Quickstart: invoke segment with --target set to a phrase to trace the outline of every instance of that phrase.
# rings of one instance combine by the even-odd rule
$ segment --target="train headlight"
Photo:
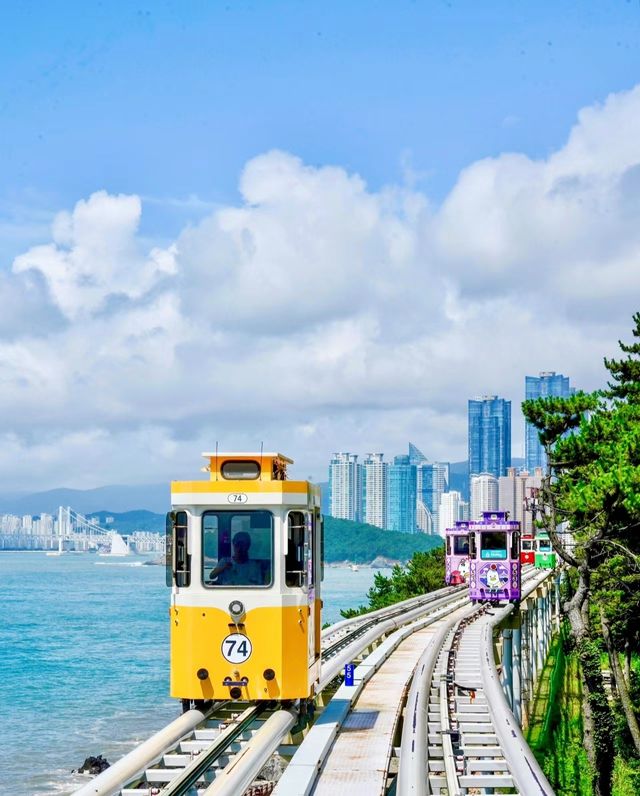
[[[228,607],[229,612],[232,618],[236,623],[240,622],[245,615],[245,609],[243,603],[239,600],[232,600]]]

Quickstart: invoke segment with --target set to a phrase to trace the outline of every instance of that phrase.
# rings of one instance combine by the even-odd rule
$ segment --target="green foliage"
[[[638,649],[640,634],[638,627],[640,572],[640,312],[634,315],[636,343],[619,345],[626,357],[604,361],[611,377],[608,392],[580,393],[568,398],[547,398],[523,402],[524,417],[537,428],[548,457],[548,469],[539,495],[538,524],[548,531],[556,552],[576,567],[577,581],[573,595],[568,604],[575,650],[580,661],[592,724],[592,742],[588,748],[599,793],[609,793],[615,748],[621,749],[622,730],[616,726],[603,684],[601,656],[603,651],[600,619],[610,626],[611,650]],[[566,552],[557,534],[558,525],[568,522],[575,547]]]
[[[374,583],[367,594],[368,606],[341,611],[343,618],[351,618],[358,615],[389,606],[395,603],[444,587],[444,547],[441,546],[428,552],[416,552],[405,567],[395,565],[390,576],[386,576],[379,572],[375,574]]]
[[[613,782],[612,796],[637,796],[640,792],[640,761],[618,756],[615,762]]]
[[[583,726],[581,712],[581,702],[582,698],[578,657],[575,652],[566,652],[562,634],[554,639],[549,658],[539,680],[526,738],[539,761],[557,796],[592,796],[591,776],[583,743]]]
[[[605,358],[605,366],[609,372],[613,381],[608,383],[609,390],[606,395],[612,398],[637,404],[640,400],[640,311],[633,315],[635,326],[631,333],[639,341],[631,344],[625,344],[619,341],[619,345],[622,351],[628,355],[624,358],[619,360],[609,360]]]
[[[374,526],[325,516],[324,525],[325,562],[347,561],[358,563],[369,563],[379,556],[396,561],[407,561],[415,552],[426,552],[442,545],[441,537],[422,534],[409,534],[383,530]]]

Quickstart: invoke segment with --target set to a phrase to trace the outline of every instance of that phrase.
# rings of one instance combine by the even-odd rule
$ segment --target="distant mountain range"
[[[170,492],[168,483],[161,484],[139,485],[134,486],[118,485],[107,486],[86,490],[80,490],[63,488],[18,496],[0,494],[0,512],[21,515],[46,513],[55,514],[60,506],[69,506],[74,510],[85,515],[100,512],[111,514],[139,510],[145,510],[162,514],[166,513],[170,504]]]
[[[77,512],[87,515],[113,515],[139,511],[164,515],[170,506],[170,492],[168,483],[141,485],[114,485],[85,490],[63,488],[29,494],[0,493],[0,513],[7,513],[19,515],[48,513],[55,514],[60,506],[69,506]],[[450,469],[450,488],[457,490],[468,497],[468,462],[451,462]],[[329,507],[328,503],[329,495],[328,482],[321,482],[323,513],[328,514]],[[514,467],[521,467],[525,464],[523,459],[513,458],[512,463]]]

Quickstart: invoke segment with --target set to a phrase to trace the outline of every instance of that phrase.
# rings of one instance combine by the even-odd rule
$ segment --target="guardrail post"
[[[554,595],[555,611],[555,626],[556,632],[560,631],[561,616],[560,613],[560,576],[559,574],[555,581]]]

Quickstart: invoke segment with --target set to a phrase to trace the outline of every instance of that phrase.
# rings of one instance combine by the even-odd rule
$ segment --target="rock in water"
[[[78,769],[78,773],[87,773],[92,776],[96,776],[108,768],[111,764],[101,755],[96,756],[98,757],[90,756],[86,758],[82,766]]]

